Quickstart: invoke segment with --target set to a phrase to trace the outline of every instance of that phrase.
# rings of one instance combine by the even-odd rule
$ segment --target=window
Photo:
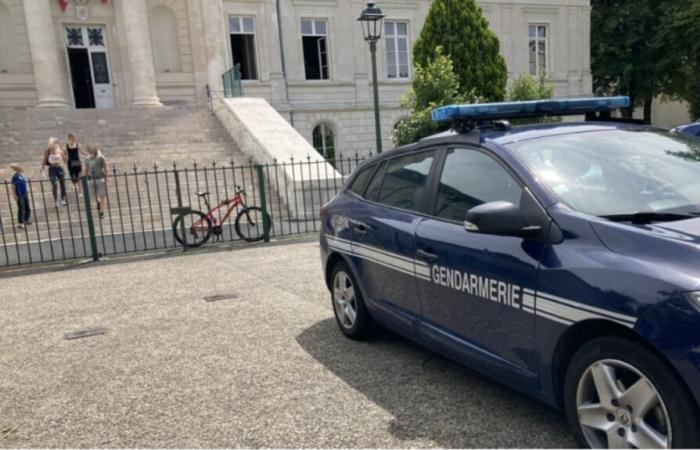
[[[370,183],[367,188],[365,195],[365,198],[372,201],[376,201],[377,197],[378,197],[387,163],[386,161],[383,161],[375,173]]]
[[[450,149],[446,158],[438,189],[438,195],[434,213],[438,217],[461,222],[465,220],[467,211],[475,206],[494,201],[507,201],[519,206],[522,193],[522,188],[504,168],[493,158],[479,151],[464,149]]]
[[[302,19],[302,38],[306,79],[309,80],[325,80],[329,79],[329,70],[327,28],[327,24],[326,20],[318,19]]]
[[[409,65],[408,22],[395,22],[387,21],[385,24],[385,34],[387,65],[387,75],[389,79],[408,79],[410,75],[409,72],[410,63]]]
[[[541,73],[547,75],[548,71],[547,66],[547,58],[548,46],[547,42],[548,36],[548,26],[540,24],[529,24],[529,58],[530,74],[534,76],[539,76]]]
[[[234,66],[240,64],[241,76],[241,80],[254,80],[258,79],[257,68],[255,38],[255,25],[253,17],[229,16],[229,23],[232,57]]]
[[[314,128],[313,133],[313,145],[316,150],[328,160],[335,160],[335,138],[333,130],[329,125],[323,123]]]
[[[377,201],[383,204],[409,210],[418,210],[420,205],[426,182],[434,157],[434,152],[424,152],[390,160],[385,174]]]
[[[359,196],[363,196],[364,193],[371,176],[372,176],[377,166],[376,165],[372,165],[368,167],[361,170],[355,178],[351,185],[349,189],[353,192]]]

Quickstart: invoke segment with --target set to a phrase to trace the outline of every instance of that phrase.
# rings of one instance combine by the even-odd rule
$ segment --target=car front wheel
[[[675,448],[698,447],[700,443],[697,427],[697,408],[692,397],[677,376],[664,360],[642,346],[628,339],[612,337],[593,340],[582,347],[574,356],[567,371],[564,391],[567,417],[581,445],[592,448]]]

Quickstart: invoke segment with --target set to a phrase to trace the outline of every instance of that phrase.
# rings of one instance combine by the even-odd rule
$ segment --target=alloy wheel
[[[343,328],[350,329],[354,326],[357,318],[357,302],[354,284],[346,272],[340,270],[335,277],[333,285],[333,301],[336,317]]]
[[[633,366],[619,360],[605,359],[594,363],[587,368],[579,381],[576,398],[578,418],[584,438],[591,448],[670,448],[672,435],[670,418],[666,407],[658,391],[648,378]]]

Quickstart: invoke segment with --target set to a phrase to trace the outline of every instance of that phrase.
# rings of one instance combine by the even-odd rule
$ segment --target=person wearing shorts
[[[76,135],[73,133],[69,133],[67,137],[66,152],[68,160],[68,169],[71,181],[80,196],[81,194],[82,196],[80,179],[82,172],[81,154],[86,155],[78,141]]]
[[[89,184],[92,188],[96,200],[99,217],[100,219],[104,218],[104,208],[106,204],[106,188],[107,166],[106,160],[104,156],[95,144],[90,144],[88,147],[88,157],[85,162],[86,164],[86,174],[89,179]]]

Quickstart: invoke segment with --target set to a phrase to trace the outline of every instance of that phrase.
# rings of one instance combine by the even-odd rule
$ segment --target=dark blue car
[[[680,132],[700,137],[700,121],[696,122],[690,123],[689,124],[681,125],[675,128],[674,131]]]
[[[640,125],[603,120],[612,109],[628,104],[626,98],[452,106],[434,111],[436,120],[453,120],[455,129],[369,159],[357,169],[337,196],[322,208],[321,254],[338,328],[351,339],[364,338],[375,323],[384,326],[535,398],[564,410],[581,445],[600,448],[651,448],[700,447],[700,139]],[[583,113],[595,121],[513,127],[496,119]]]

